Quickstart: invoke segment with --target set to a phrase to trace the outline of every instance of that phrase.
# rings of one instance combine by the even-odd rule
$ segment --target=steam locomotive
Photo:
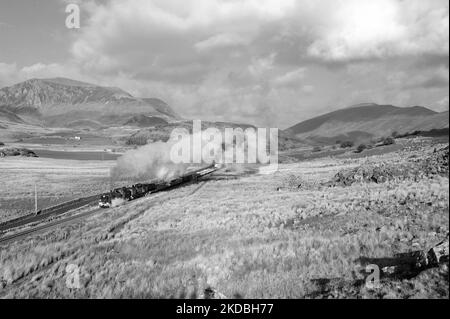
[[[111,207],[114,200],[130,201],[147,195],[153,193],[172,188],[181,184],[191,182],[196,182],[201,177],[213,172],[219,168],[215,163],[205,168],[191,172],[166,182],[155,183],[137,184],[130,186],[117,188],[110,191],[109,193],[105,193],[100,196],[98,205],[102,208],[107,208]]]
[[[107,193],[101,195],[99,201],[99,207],[103,208],[107,208],[111,207],[112,203],[115,199],[119,199],[123,200],[128,201],[142,197],[149,193],[159,190],[164,185],[160,184],[151,183],[149,184],[137,184],[127,187],[122,187],[114,189]]]

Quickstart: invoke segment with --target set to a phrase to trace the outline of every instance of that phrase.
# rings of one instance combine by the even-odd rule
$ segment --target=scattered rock
[[[382,268],[382,272],[387,275],[393,275],[395,273],[396,269],[396,267],[394,266],[387,266],[389,267],[384,267]]]
[[[331,181],[326,184],[328,186],[349,186],[358,182],[366,182],[383,183],[396,178],[400,178],[404,179],[408,177],[431,176],[435,175],[448,176],[449,172],[449,147],[447,146],[446,148],[439,150],[422,160],[412,162],[412,161],[399,164],[383,164],[375,166],[367,165],[362,165],[356,168],[348,170],[344,170],[337,173]]]
[[[363,265],[371,264],[375,264],[379,266],[383,273],[385,275],[389,277],[406,278],[411,278],[416,276],[425,270],[438,267],[444,264],[448,263],[449,255],[449,237],[448,233],[446,239],[433,247],[429,251],[420,250],[404,253],[395,254],[392,258],[360,258],[359,260]]]
[[[449,234],[447,234],[447,236],[445,240],[439,243],[428,251],[427,256],[427,260],[429,265],[432,266],[436,266],[443,262],[449,258]]]
[[[213,288],[209,287],[204,290],[203,298],[201,299],[228,299],[227,297]]]

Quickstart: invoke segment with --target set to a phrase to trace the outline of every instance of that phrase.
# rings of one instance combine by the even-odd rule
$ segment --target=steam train
[[[163,186],[160,184],[156,184],[152,183],[150,184],[137,184],[127,187],[122,187],[114,189],[107,193],[101,195],[99,201],[99,207],[103,208],[107,208],[111,207],[112,203],[115,199],[119,199],[123,200],[128,201],[142,197],[149,193],[156,191]]]
[[[130,201],[139,198],[143,197],[149,194],[169,189],[182,184],[190,182],[196,182],[200,178],[213,172],[219,168],[215,163],[209,166],[183,175],[167,182],[154,183],[138,184],[124,187],[116,188],[107,193],[100,195],[98,206],[102,208],[108,208],[112,206],[114,200]]]

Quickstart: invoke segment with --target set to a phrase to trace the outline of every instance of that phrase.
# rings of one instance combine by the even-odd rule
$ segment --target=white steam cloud
[[[134,150],[130,150],[117,160],[116,166],[112,169],[111,176],[114,180],[121,180],[146,181],[154,179],[167,181],[185,173],[189,167],[206,165],[213,163],[231,164],[262,163],[267,164],[270,155],[266,152],[268,132],[264,129],[262,136],[253,128],[247,128],[245,131],[239,128],[231,129],[224,129],[210,128],[196,131],[194,126],[194,131],[192,135],[185,129],[175,129],[167,142],[158,142],[145,145]],[[278,139],[272,144],[272,136],[269,150],[278,145]]]
[[[154,179],[163,180],[168,180],[185,172],[187,165],[179,164],[174,164],[170,159],[170,150],[173,144],[170,140],[168,143],[160,142],[152,143],[127,152],[117,160],[116,166],[111,170],[111,176],[113,180],[123,180],[146,181]]]

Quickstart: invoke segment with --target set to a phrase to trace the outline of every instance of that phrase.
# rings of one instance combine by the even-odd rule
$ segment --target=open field
[[[191,185],[131,202],[126,205],[103,211],[84,220],[10,244],[0,249],[0,297],[170,298],[199,298],[209,286],[229,298],[449,298],[448,263],[442,263],[439,267],[382,277],[380,289],[370,289],[364,284],[367,274],[362,260],[369,259],[373,261],[394,257],[398,253],[428,249],[446,237],[449,231],[448,150],[439,151],[449,145],[424,138],[401,140],[402,149],[365,158],[321,158],[281,165],[279,171],[272,175],[248,175],[232,180],[212,180],[200,185]],[[102,162],[74,164],[72,173],[67,161],[46,163],[40,159],[9,160],[2,162],[2,189],[10,198],[18,191],[17,199],[29,192],[38,173],[45,171],[48,194],[86,193],[102,184],[107,169]],[[369,170],[381,167],[392,173],[384,182],[365,180],[363,176],[348,184],[329,184],[340,171],[342,176],[361,168]],[[80,287],[68,288],[67,279],[74,267],[79,270]],[[436,168],[433,159],[447,152],[447,164]],[[21,176],[24,182],[14,183],[14,176]],[[85,184],[85,191],[76,188]]]
[[[40,209],[61,203],[76,198],[98,193],[110,189],[109,174],[110,167],[114,165],[115,161],[77,161],[40,158],[12,157],[0,158],[0,222],[34,212],[34,196],[35,184],[37,185],[38,201],[38,208]]]

